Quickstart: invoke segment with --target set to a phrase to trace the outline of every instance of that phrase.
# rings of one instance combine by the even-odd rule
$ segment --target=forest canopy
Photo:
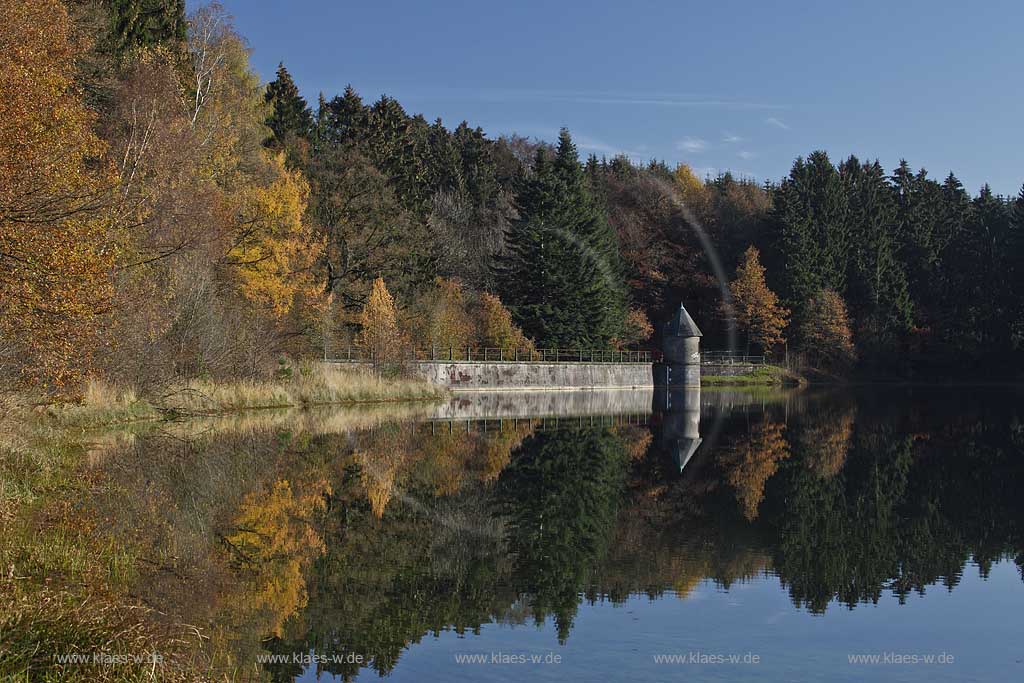
[[[6,381],[73,395],[88,377],[100,376],[145,390],[185,376],[240,377],[268,372],[280,354],[311,355],[359,342],[366,308],[378,279],[394,301],[396,332],[407,346],[426,346],[452,336],[438,329],[438,291],[460,304],[474,321],[455,333],[460,345],[498,344],[486,326],[501,320],[500,346],[596,348],[657,347],[654,328],[681,301],[702,325],[706,347],[725,348],[731,324],[745,347],[781,359],[865,373],[972,371],[1024,366],[1024,196],[999,197],[986,185],[973,195],[951,173],[940,181],[904,161],[892,171],[853,155],[836,163],[820,150],[796,159],[787,178],[762,183],[728,174],[700,179],[689,166],[580,156],[567,128],[551,143],[514,136],[492,138],[466,121],[452,127],[410,112],[388,95],[368,103],[351,87],[307,101],[283,63],[265,85],[249,64],[249,47],[216,2],[187,15],[182,0],[4,0],[0,47],[10,62],[0,79],[0,368]],[[704,233],[733,282],[721,283],[698,234]]]

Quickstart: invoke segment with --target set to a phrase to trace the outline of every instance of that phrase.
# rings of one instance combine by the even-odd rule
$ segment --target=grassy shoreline
[[[701,387],[729,387],[762,386],[793,387],[807,385],[807,380],[801,376],[779,366],[765,365],[755,367],[752,372],[736,375],[701,375]]]
[[[382,410],[392,417],[428,411],[427,402],[445,397],[447,390],[420,380],[380,377],[364,370],[343,369],[308,364],[276,380],[217,383],[203,380],[182,384],[153,397],[141,398],[135,391],[92,383],[79,403],[44,404],[23,395],[0,395],[0,680],[153,681],[152,665],[61,664],[53,658],[60,653],[161,653],[165,659],[157,672],[159,680],[204,681],[213,655],[192,626],[165,623],[160,615],[132,597],[132,587],[148,566],[136,542],[111,533],[102,519],[83,514],[81,501],[103,494],[114,495],[111,482],[102,479],[94,466],[110,452],[153,430],[184,441],[199,434],[242,434],[277,424],[283,415],[300,411],[298,430],[343,432],[376,424]],[[320,414],[315,406],[347,406],[350,410]]]
[[[76,428],[97,428],[124,425],[142,421],[219,416],[242,411],[340,405],[441,400],[448,390],[419,379],[399,377],[382,377],[362,369],[344,369],[317,364],[302,367],[292,375],[272,380],[235,380],[231,381],[191,380],[170,386],[157,396],[141,398],[134,389],[121,389],[96,382],[89,383],[81,402],[52,404],[37,407],[35,412],[49,418],[57,426]]]

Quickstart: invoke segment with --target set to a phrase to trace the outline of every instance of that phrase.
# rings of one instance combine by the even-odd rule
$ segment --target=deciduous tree
[[[751,245],[745,252],[743,261],[737,269],[735,278],[730,284],[736,321],[747,336],[748,342],[752,342],[766,352],[770,352],[773,347],[785,342],[784,331],[788,323],[790,311],[779,303],[777,295],[767,287],[765,276],[765,268],[760,264],[759,251]]]
[[[382,278],[378,277],[374,282],[370,295],[360,317],[361,331],[359,337],[360,344],[367,350],[378,364],[396,360],[401,352],[402,338],[398,325],[396,305]]]
[[[74,82],[74,62],[82,47],[73,40],[73,28],[63,5],[55,0],[3,0],[0,27],[0,51],[7,61],[0,76],[0,344],[13,344],[20,359],[21,378],[49,389],[70,389],[89,367],[113,295],[112,276],[121,245],[109,207],[109,191],[115,179],[104,157],[105,147],[93,132],[94,118],[82,103],[80,91]]]
[[[856,359],[856,355],[851,325],[845,302],[835,291],[826,289],[819,292],[809,301],[805,308],[800,329],[800,348],[811,362],[830,370],[843,371],[850,369]]]

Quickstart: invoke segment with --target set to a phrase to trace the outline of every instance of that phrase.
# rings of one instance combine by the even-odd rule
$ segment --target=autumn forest
[[[727,348],[731,338],[742,349],[841,374],[919,376],[950,371],[988,373],[1022,367],[1024,353],[1024,199],[965,189],[953,174],[938,180],[904,162],[893,170],[852,156],[837,163],[819,150],[795,161],[787,178],[763,182],[731,175],[698,178],[689,166],[580,156],[567,129],[551,143],[515,136],[493,139],[467,122],[452,126],[407,111],[389,96],[367,103],[351,88],[306,102],[284,64],[266,84],[249,65],[249,46],[216,2],[185,16],[184,0],[4,0],[0,44],[6,63],[0,83],[0,369],[4,382],[55,395],[75,395],[89,377],[148,390],[187,377],[233,378],[266,375],[282,357],[310,357],[373,341],[367,330],[384,315],[386,347],[514,347],[657,348],[656,325],[681,301],[705,329],[705,348]]]

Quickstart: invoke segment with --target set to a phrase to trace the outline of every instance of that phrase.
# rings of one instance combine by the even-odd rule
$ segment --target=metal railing
[[[500,432],[508,430],[517,431],[528,428],[535,431],[615,426],[645,426],[650,424],[651,413],[625,413],[594,415],[491,418],[442,418],[432,419],[419,423],[417,429],[435,434],[461,432]]]
[[[510,349],[479,347],[457,348],[453,347],[443,348],[433,347],[388,355],[386,360],[391,362],[414,361],[512,362],[554,362],[565,363],[569,362],[590,363],[650,363],[660,360],[661,353],[645,350],[565,349]],[[350,347],[337,355],[324,357],[327,362],[371,362],[378,359],[369,350],[357,347]]]
[[[767,363],[765,355],[746,355],[738,352],[724,351],[707,351],[701,353],[701,364],[712,365],[749,365],[753,364],[762,365]]]

